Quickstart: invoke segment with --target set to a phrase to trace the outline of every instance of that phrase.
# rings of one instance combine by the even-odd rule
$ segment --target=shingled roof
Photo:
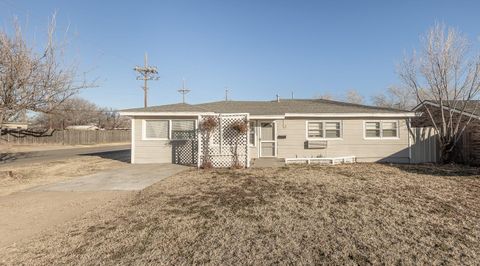
[[[203,112],[226,113],[248,113],[251,115],[283,115],[287,113],[293,114],[297,114],[345,113],[391,113],[408,112],[410,111],[356,104],[320,99],[293,99],[289,100],[271,101],[221,101],[206,103],[192,105],[188,104],[176,104],[155,106],[144,108],[124,109],[123,112]]]
[[[444,101],[443,105],[444,105],[445,108],[451,108],[456,110],[457,111],[461,111],[463,110],[465,114],[476,116],[480,116],[480,100],[460,100],[456,101]],[[435,101],[427,100],[425,100],[414,108],[413,107],[414,112],[415,110],[419,110],[424,104],[428,104],[433,105],[439,107],[439,103]]]

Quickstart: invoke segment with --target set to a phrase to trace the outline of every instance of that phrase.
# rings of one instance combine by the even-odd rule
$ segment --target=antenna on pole
[[[182,88],[177,91],[182,94],[182,103],[185,103],[185,95],[189,93],[191,90],[185,87],[185,78],[183,78],[182,87]]]
[[[144,82],[143,91],[144,89],[144,108],[148,108],[148,81],[151,80],[159,80],[157,68],[156,66],[149,66],[148,63],[148,57],[147,53],[145,53],[144,60],[144,65],[143,67],[137,66],[133,69],[140,74],[136,79],[139,80],[143,80]]]
[[[228,97],[229,89],[228,87],[225,87],[225,101],[228,101]]]

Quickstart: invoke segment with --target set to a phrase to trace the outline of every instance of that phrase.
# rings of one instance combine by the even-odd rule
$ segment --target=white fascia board
[[[122,116],[128,116],[132,117],[139,116],[193,116],[204,115],[208,115],[215,114],[212,112],[120,112],[118,113]]]
[[[279,119],[283,119],[286,117],[283,115],[251,115],[249,116],[250,120],[256,120],[263,119],[267,120],[271,119],[274,120]]]
[[[345,118],[352,117],[389,117],[394,118],[405,117],[405,118],[418,116],[419,115],[414,112],[404,112],[400,113],[286,113],[285,116],[286,117],[329,117],[327,118],[334,117],[341,117]]]
[[[419,109],[426,104],[439,108],[440,108],[440,106],[439,104],[428,101],[425,101],[421,103],[414,108],[413,111],[415,111]],[[476,119],[480,119],[480,116],[475,115],[471,113],[465,112],[463,112],[463,115],[471,117]],[[452,111],[459,114],[462,113],[460,110],[454,109]],[[448,107],[446,107],[448,106],[443,106],[443,109],[448,110],[452,109]]]

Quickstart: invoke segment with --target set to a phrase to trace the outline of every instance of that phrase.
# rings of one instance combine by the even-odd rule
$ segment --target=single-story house
[[[468,120],[468,124],[459,141],[454,152],[455,158],[452,158],[458,163],[463,163],[475,165],[480,165],[480,100],[471,100],[467,101],[443,102],[443,113],[446,119],[447,123],[451,120],[454,124],[461,120],[465,124]],[[412,110],[419,115],[412,119],[412,126],[417,129],[424,128],[432,131],[431,138],[435,140],[436,135],[430,114],[435,119],[437,126],[441,124],[441,120],[442,114],[439,103],[434,101],[423,101]]]
[[[187,104],[183,103],[122,110],[120,114],[131,118],[132,126],[132,163],[174,163],[199,164],[200,157],[208,150],[212,156],[220,158],[231,158],[234,145],[238,148],[238,141],[227,141],[227,135],[232,134],[225,125],[237,118],[249,123],[249,132],[241,142],[242,155],[246,159],[245,167],[258,158],[303,158],[355,156],[357,161],[366,162],[384,162],[407,163],[412,161],[411,148],[412,144],[409,132],[410,119],[416,116],[415,112],[395,109],[369,106],[322,99],[302,99],[280,100],[271,101],[221,101],[198,104]],[[218,133],[202,137],[198,130],[202,120],[209,116],[219,118]]]

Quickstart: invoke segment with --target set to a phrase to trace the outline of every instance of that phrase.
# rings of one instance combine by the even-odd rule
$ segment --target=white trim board
[[[428,104],[435,107],[440,108],[440,105],[429,101],[424,101],[412,109],[413,111],[417,111],[418,109],[426,104]],[[467,112],[463,112],[463,116],[464,115],[477,119],[480,119],[480,116],[475,115]],[[462,112],[456,109],[449,108],[448,106],[443,106],[443,109],[450,110],[451,110],[455,113],[462,113]]]
[[[266,119],[264,120],[273,119],[273,120],[280,119],[284,119],[288,117],[296,117],[300,118],[305,117],[325,117],[323,118],[330,117],[336,118],[341,117],[347,118],[370,117],[391,117],[402,118],[415,117],[421,115],[414,112],[404,112],[400,113],[285,113],[285,115],[250,115],[249,118],[252,119]],[[118,112],[123,116],[130,116],[134,117],[137,116],[187,116],[210,115],[228,115],[229,113],[202,112]],[[247,114],[245,113],[231,113],[233,115],[242,114]]]
[[[192,116],[192,117],[200,115],[210,115],[215,114],[217,113],[211,112],[201,112],[203,113],[195,112],[148,112],[144,111],[142,112],[120,112],[118,113],[122,116]]]
[[[308,113],[302,114],[298,113],[287,113],[286,112],[285,117],[323,117],[327,118],[334,117],[334,118],[341,117],[347,118],[352,117],[350,118],[367,117],[383,117],[400,118],[415,117],[418,115],[414,112],[406,112],[404,113]]]
[[[131,162],[129,163],[134,164],[135,162],[135,141],[136,143],[135,136],[135,125],[136,121],[133,117],[131,120]]]

